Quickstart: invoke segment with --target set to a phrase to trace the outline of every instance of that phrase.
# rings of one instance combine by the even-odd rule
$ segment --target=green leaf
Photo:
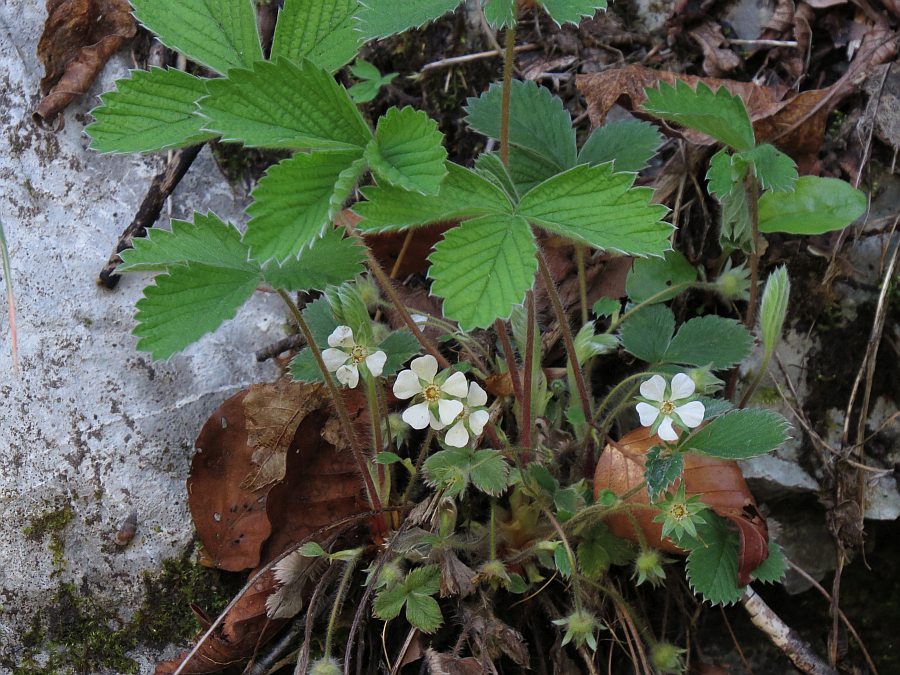
[[[155,33],[163,44],[182,53],[190,59],[223,74],[232,68],[249,66],[263,58],[257,30],[255,6],[253,0],[180,0],[176,2],[162,2],[158,0],[131,0],[135,15],[139,22]]]
[[[752,249],[751,236],[752,228],[746,192],[741,185],[725,195],[719,197],[721,209],[720,242],[723,248],[729,247],[740,249],[749,253]]]
[[[654,447],[646,454],[645,477],[650,498],[654,499],[680,477],[684,469],[684,458],[680,452],[665,452],[659,447]]]
[[[516,25],[517,13],[517,5],[516,0],[483,0],[483,9],[485,17],[492,28],[496,30],[510,27]]]
[[[272,61],[283,57],[296,63],[305,59],[330,72],[337,70],[354,58],[361,44],[361,37],[354,25],[354,16],[358,7],[357,0],[286,0],[277,20],[271,56]]]
[[[498,154],[493,153],[483,153],[476,158],[475,163],[475,171],[480,175],[493,183],[506,193],[507,197],[513,202],[517,202],[519,197],[519,192],[507,166],[503,164]]]
[[[706,176],[709,186],[709,193],[721,201],[734,190],[739,190],[743,193],[743,182],[747,172],[747,163],[738,155],[731,154],[727,148],[722,148],[711,158],[709,168]]]
[[[697,366],[711,365],[713,370],[729,368],[743,360],[749,353],[752,342],[749,332],[737,321],[712,315],[692,319],[681,326],[664,355],[664,361]]]
[[[383,620],[390,620],[395,618],[400,614],[407,599],[407,592],[403,584],[398,584],[387,589],[380,590],[377,594],[373,605],[373,609],[376,616]]]
[[[355,341],[359,344],[372,345],[374,341],[371,319],[368,306],[363,300],[355,283],[346,283],[339,286],[330,286],[325,291],[325,295],[331,307],[334,316],[339,324],[348,326],[352,329]]]
[[[433,633],[442,625],[443,619],[438,602],[432,597],[415,593],[407,596],[406,617],[410,624],[425,633]]]
[[[665,253],[665,258],[636,259],[626,279],[626,293],[632,303],[642,303],[654,297],[654,303],[670,300],[687,289],[683,285],[694,283],[697,278],[697,271],[679,251],[672,250]]]
[[[760,307],[760,331],[766,356],[770,357],[774,352],[776,346],[781,337],[784,323],[786,317],[790,295],[791,284],[785,267],[781,266],[771,273],[767,280]]]
[[[642,170],[656,153],[664,140],[654,124],[642,121],[630,120],[609,123],[594,130],[579,152],[578,162],[594,165],[614,161],[615,171],[636,172]]]
[[[371,137],[371,132],[347,93],[328,72],[307,61],[298,66],[283,58],[275,62],[257,61],[250,70],[238,69],[231,72],[227,78],[212,80],[208,83],[209,96],[201,101],[201,113],[209,118],[206,128],[221,135],[225,141],[241,141],[248,147],[281,148],[307,148],[315,150],[343,150],[365,147]]]
[[[398,73],[389,73],[383,76],[374,65],[362,59],[358,59],[349,70],[359,82],[350,87],[348,92],[354,102],[358,104],[368,103],[375,98],[382,87],[387,85],[397,77]]]
[[[577,548],[577,557],[581,571],[588,579],[597,580],[605,575],[611,564],[624,565],[631,561],[633,553],[631,545],[627,542],[613,535],[604,523],[596,523],[584,534]]]
[[[321,290],[330,285],[340,284],[350,280],[364,271],[365,249],[358,238],[352,237],[345,238],[343,229],[329,228],[321,238],[314,241],[297,256],[293,256],[280,264],[273,262],[264,269],[264,278],[273,288],[289,291]]]
[[[665,206],[649,203],[653,192],[648,188],[632,188],[635,174],[615,173],[609,164],[590,167],[583,164],[547,180],[526,194],[519,204],[518,213],[539,227],[591,246],[637,256],[650,255],[661,255],[670,247],[669,238],[674,228],[660,219],[668,212]]]
[[[509,468],[499,453],[494,450],[481,450],[477,451],[467,448],[454,449],[439,451],[427,459],[423,466],[428,481],[432,486],[445,488],[450,496],[457,496],[462,494],[471,482],[480,490],[492,495],[498,495],[504,491],[509,482]]]
[[[867,200],[864,193],[839,179],[804,176],[797,181],[794,191],[787,193],[765,192],[759,200],[759,230],[765,233],[780,232],[810,235],[843,229],[863,214],[867,207]]]
[[[442,144],[443,134],[437,129],[437,123],[429,118],[425,112],[408,107],[401,109],[393,107],[379,119],[375,135],[366,148],[365,157],[372,170],[382,179],[395,187],[419,192],[424,195],[437,195],[444,178],[447,174],[446,163],[447,153]]]
[[[103,153],[121,153],[152,152],[198,144],[215,136],[202,130],[204,120],[197,113],[197,101],[206,94],[206,81],[176,69],[165,70],[153,67],[150,71],[134,70],[130,79],[121,79],[116,82],[117,90],[100,96],[103,104],[91,111],[95,121],[84,129],[91,138],[91,149]]]
[[[513,306],[523,303],[526,291],[532,287],[537,266],[535,237],[524,218],[497,214],[467,221],[447,232],[430,257],[429,277],[433,280],[431,292],[444,300],[443,311],[446,317],[458,322],[462,331],[488,327],[498,318],[509,318]]]
[[[510,213],[513,208],[504,192],[490,181],[471,171],[453,163],[447,162],[448,173],[436,197],[430,197],[387,185],[362,189],[367,201],[354,204],[354,211],[363,219],[356,227],[364,232],[380,232],[401,230],[410,227],[482,215]]]
[[[554,161],[543,157],[534,151],[519,147],[511,146],[508,170],[513,180],[519,195],[525,194],[541,183],[557,174],[560,170]]]
[[[621,342],[625,350],[642,360],[651,363],[655,363],[663,359],[671,341],[675,326],[675,320],[674,315],[670,309],[662,305],[652,305],[641,310],[626,320],[622,328],[620,336]]]
[[[542,87],[531,81],[513,80],[510,92],[510,117],[509,140],[511,144],[532,151],[544,159],[553,162],[557,171],[568,169],[576,164],[576,150],[575,133],[571,123],[571,117],[564,107],[560,98],[552,94],[549,89]],[[499,141],[500,131],[502,86],[494,83],[479,98],[468,98],[466,109],[466,122],[472,130]]]
[[[401,457],[395,453],[387,451],[383,451],[378,454],[374,459],[375,463],[383,465],[389,465],[403,461]]]
[[[406,588],[409,593],[417,593],[427,595],[433,595],[439,592],[440,588],[440,568],[436,565],[427,565],[412,570],[407,577],[405,584]]]
[[[602,297],[593,304],[592,311],[593,314],[598,317],[612,316],[616,312],[621,311],[621,303],[619,299],[610,297]]]
[[[786,571],[787,563],[782,550],[780,546],[770,537],[768,541],[768,558],[755,570],[751,574],[752,579],[761,583],[777,583],[783,580]]]
[[[541,0],[541,4],[556,24],[561,25],[567,23],[578,25],[583,17],[591,17],[599,10],[605,10],[607,6],[606,0]]]
[[[324,378],[310,348],[304,348],[292,359],[289,365],[289,371],[293,380],[301,382],[313,383],[324,382]]]
[[[361,7],[358,13],[358,28],[366,40],[387,37],[413,28],[417,28],[436,19],[453,10],[460,4],[461,0],[417,0],[413,2],[406,0],[360,0]]]
[[[560,542],[554,551],[554,561],[556,568],[565,579],[571,577],[573,570],[573,564],[564,545]]]
[[[421,351],[421,346],[413,334],[406,330],[398,330],[388,334],[377,347],[386,353],[387,359],[383,367],[382,376],[387,377],[399,371],[406,362]]]
[[[594,357],[614,351],[618,346],[618,340],[614,335],[602,334],[598,334],[594,332],[594,323],[590,321],[579,330],[574,339],[576,356],[580,365],[584,365],[587,360]]]
[[[505,490],[509,482],[509,465],[505,462],[503,457],[498,451],[491,449],[485,449],[474,452],[471,463],[470,478],[473,485],[481,491],[489,495],[498,496]]]
[[[780,192],[793,190],[798,178],[797,166],[792,159],[769,144],[763,144],[741,154],[741,158],[747,162],[753,164],[756,175],[765,190]]]
[[[690,552],[687,559],[686,574],[692,589],[713,604],[732,604],[739,600],[743,592],[738,585],[738,536],[729,529],[720,517],[705,513],[704,518],[706,522],[697,524],[698,543]]]
[[[704,82],[698,82],[696,90],[683,81],[677,80],[674,87],[661,82],[658,89],[649,88],[645,90],[647,98],[643,105],[643,109],[659,118],[685,126],[705,134],[739,151],[749,150],[755,146],[755,137],[750,119],[742,99],[738,96],[732,96],[723,85],[714,93]]]
[[[714,419],[707,425],[691,434],[679,445],[679,449],[721,459],[745,459],[769,453],[777,448],[788,439],[787,431],[789,427],[787,420],[779,414],[765,409],[752,408],[734,410]]]
[[[314,541],[310,541],[302,545],[299,551],[300,555],[307,557],[328,557],[328,553],[321,545]]]
[[[317,345],[323,349],[327,347],[327,339],[337,327],[339,323],[335,317],[330,304],[325,297],[321,297],[310,304],[302,310],[302,315],[309,328],[312,335]]]

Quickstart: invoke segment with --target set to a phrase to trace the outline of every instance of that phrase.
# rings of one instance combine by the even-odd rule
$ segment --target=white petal
[[[411,314],[410,317],[415,324],[420,328],[424,327],[428,320],[427,316],[420,314]]]
[[[469,435],[462,420],[459,420],[446,434],[444,440],[447,445],[460,448],[466,446],[469,439]]]
[[[702,423],[705,411],[703,403],[699,401],[693,401],[677,407],[676,406],[675,412],[683,423],[690,428],[694,428],[698,426]]]
[[[353,334],[352,329],[348,326],[338,326],[328,338],[328,343],[330,347],[353,347],[355,344],[353,340]]]
[[[383,351],[378,351],[366,357],[365,362],[371,374],[375,377],[380,377],[382,373],[387,357]]]
[[[440,399],[438,402],[438,413],[440,421],[443,425],[450,425],[462,412],[464,407],[462,402],[454,400]]]
[[[637,404],[636,409],[639,415],[641,425],[645,427],[651,427],[656,420],[659,414],[658,408],[643,402]]]
[[[408,424],[415,429],[424,429],[429,425],[430,419],[430,415],[427,403],[423,402],[412,406],[402,413],[402,419]]]
[[[460,372],[454,372],[441,386],[441,391],[445,394],[460,398],[464,398],[467,396],[468,388],[466,379],[464,374]]]
[[[433,430],[438,431],[444,429],[446,425],[441,422],[437,417],[435,417],[433,413],[429,413],[430,415],[430,425]]]
[[[673,428],[672,417],[666,416],[660,426],[657,433],[660,438],[666,441],[676,441],[679,436],[678,432]]]
[[[326,367],[329,372],[334,372],[348,361],[349,355],[345,352],[339,349],[333,348],[328,348],[322,351],[322,357]]]
[[[470,382],[467,398],[467,404],[471,407],[477,407],[484,406],[487,402],[487,395],[483,388],[475,382]]]
[[[343,365],[337,369],[336,376],[339,382],[350,388],[354,388],[357,386],[359,379],[358,367],[354,364],[350,364],[348,365]]]
[[[468,418],[468,425],[472,432],[477,435],[481,434],[490,417],[489,413],[485,410],[478,410],[471,413]]]
[[[659,375],[654,375],[648,380],[642,383],[640,387],[640,394],[651,401],[662,401],[664,397],[666,385],[665,379]]]
[[[422,392],[422,387],[418,375],[411,370],[403,370],[398,375],[393,386],[393,392],[396,397],[400,399],[408,399]]]
[[[694,394],[695,388],[695,383],[689,376],[683,373],[677,373],[672,380],[672,390],[671,397],[673,400],[686,398]]]
[[[437,359],[430,355],[426,355],[412,360],[410,364],[410,369],[422,380],[428,383],[432,383],[438,369]]]

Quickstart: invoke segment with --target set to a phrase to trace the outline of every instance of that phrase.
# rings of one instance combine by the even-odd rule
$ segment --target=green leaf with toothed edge
[[[697,278],[697,271],[683,255],[676,250],[667,251],[664,258],[636,259],[627,277],[625,288],[629,300],[634,303],[644,302],[654,297],[654,303],[664,302],[673,298],[688,289],[683,285],[695,282]]]
[[[722,202],[724,198],[735,190],[743,190],[743,181],[746,175],[748,166],[740,154],[736,155],[730,153],[727,148],[722,148],[711,158],[706,178],[708,182],[708,192]]]
[[[704,512],[704,523],[696,523],[698,537],[690,542],[686,568],[686,574],[691,588],[712,604],[732,604],[738,601],[743,593],[742,588],[738,586],[738,535],[727,527],[722,518],[711,513]]]
[[[264,279],[276,289],[291,291],[323,290],[326,286],[341,284],[362,273],[365,250],[359,239],[352,237],[345,237],[343,228],[329,228],[320,239],[314,240],[310,246],[303,249],[298,256],[291,256],[281,264],[272,262],[263,271]]]
[[[567,23],[578,25],[582,19],[592,17],[596,12],[607,8],[607,0],[539,0],[541,4],[552,19],[559,25]]]
[[[643,169],[661,146],[663,139],[656,127],[650,123],[636,120],[609,123],[594,130],[579,152],[578,163],[597,164],[614,161],[615,171],[637,172]]]
[[[621,330],[620,337],[624,349],[638,358],[649,363],[654,363],[662,361],[671,341],[675,326],[675,317],[671,310],[663,305],[651,305],[640,310],[625,321]]]
[[[447,153],[442,144],[443,134],[438,130],[436,122],[428,117],[426,113],[407,107],[400,109],[394,107],[378,120],[375,136],[369,143],[365,151],[365,157],[370,167],[378,177],[395,187],[418,192],[424,195],[436,195],[447,173],[446,164]]]
[[[654,447],[646,454],[645,473],[645,478],[650,499],[654,499],[682,475],[684,468],[684,458],[682,454],[677,452],[671,453],[665,452],[659,447]]]
[[[729,368],[743,360],[749,353],[752,343],[752,338],[748,331],[737,321],[712,315],[691,319],[682,325],[668,347],[663,357],[665,361],[696,366],[711,365],[713,370]]]
[[[366,40],[386,37],[422,26],[437,19],[456,8],[463,0],[416,0],[412,3],[408,0],[360,0],[360,8],[357,15],[358,22],[356,27]]]
[[[767,279],[760,307],[760,330],[765,354],[768,358],[773,354],[776,346],[781,337],[789,303],[791,284],[785,267],[781,266],[771,273]]]
[[[790,425],[784,417],[772,411],[759,408],[736,409],[714,419],[702,428],[696,430],[679,443],[678,449],[720,459],[732,460],[745,459],[766,454],[776,449],[788,439],[787,431]]]
[[[485,17],[488,22],[493,29],[498,29],[510,27],[516,25],[517,11],[517,4],[516,0],[483,0],[483,9]]]
[[[787,564],[784,554],[780,546],[770,537],[768,541],[768,557],[758,568],[751,573],[753,580],[762,583],[778,583],[783,579],[786,572]]]
[[[388,377],[399,371],[408,360],[420,353],[421,345],[412,333],[406,330],[398,330],[390,333],[378,344],[378,349],[384,351],[387,357],[383,368],[382,377]]]
[[[176,2],[163,2],[159,0],[131,0],[137,20],[155,33],[163,44],[182,53],[190,59],[208,67],[224,75],[232,68],[249,66],[263,57],[257,30],[255,6],[253,0],[180,0]]]
[[[409,572],[405,579],[388,588],[382,588],[377,592],[373,607],[375,615],[382,620],[389,620],[397,617],[406,605],[405,617],[413,626],[426,633],[432,633],[440,626],[443,620],[437,601],[432,596],[440,591],[441,572],[437,565],[427,565],[422,567],[418,567]]]
[[[354,58],[361,45],[361,36],[355,29],[355,14],[359,6],[357,0],[286,0],[277,20],[271,56],[272,61],[284,57],[294,62],[298,62],[305,58],[330,72],[337,70]]]
[[[757,177],[763,189],[768,191],[779,192],[792,191],[798,179],[797,167],[794,161],[788,156],[769,144],[763,144],[740,154],[741,159],[753,165]]]

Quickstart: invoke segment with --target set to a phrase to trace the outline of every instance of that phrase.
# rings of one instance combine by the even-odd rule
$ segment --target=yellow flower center
[[[350,355],[353,362],[358,364],[366,359],[368,355],[368,350],[364,346],[356,345],[351,349]]]
[[[670,415],[674,412],[676,407],[675,404],[670,401],[666,400],[661,403],[659,408],[660,412],[664,415]]]
[[[441,395],[440,388],[436,385],[432,384],[424,388],[423,394],[426,401],[430,402],[434,402],[439,400]]]
[[[688,516],[688,510],[683,503],[674,503],[670,508],[670,515],[674,520],[678,521],[682,520]]]

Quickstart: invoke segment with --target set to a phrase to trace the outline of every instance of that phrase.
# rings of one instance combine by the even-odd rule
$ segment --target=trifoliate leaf
[[[433,597],[417,593],[412,593],[407,597],[406,612],[406,618],[410,624],[424,633],[433,633],[440,627],[443,622],[443,618],[438,603]]]
[[[560,98],[552,94],[549,89],[542,87],[531,81],[513,80],[510,92],[510,119],[509,140],[512,145],[527,149],[554,163],[557,172],[574,166],[576,162],[575,132],[571,124],[571,117],[564,107]],[[474,131],[499,140],[500,130],[502,87],[498,84],[494,84],[479,97],[468,99],[466,109],[466,122]]]
[[[357,28],[366,40],[381,38],[400,33],[412,28],[416,28],[435,20],[456,8],[462,0],[417,0],[413,2],[406,0],[360,0],[360,9],[357,15],[358,19]]]
[[[770,537],[768,541],[768,557],[762,564],[751,573],[752,580],[762,583],[777,583],[783,580],[786,571],[787,563],[782,550],[780,546]]]
[[[447,174],[446,163],[447,153],[442,144],[443,134],[438,130],[436,122],[428,117],[426,113],[407,107],[400,109],[393,107],[379,119],[375,135],[366,148],[365,157],[369,165],[379,178],[396,187],[418,192],[424,195],[437,195],[444,178]]]
[[[760,331],[765,353],[768,357],[773,354],[776,346],[781,337],[789,301],[791,284],[785,267],[781,266],[771,273],[767,280],[760,307]]]
[[[182,53],[190,59],[225,75],[232,68],[249,66],[263,57],[257,30],[255,6],[252,0],[181,0],[177,2],[161,2],[157,0],[133,0],[134,13],[139,22],[155,33],[163,44]]]
[[[743,183],[747,170],[747,163],[738,155],[734,155],[726,148],[722,148],[711,158],[709,168],[706,176],[709,193],[721,201],[730,193],[735,190],[743,190]]]
[[[358,8],[358,0],[286,0],[277,20],[271,55],[272,60],[284,57],[296,63],[305,59],[330,72],[337,70],[354,58],[361,44],[361,36],[355,29],[355,14]]]
[[[380,590],[377,594],[373,605],[373,609],[376,616],[383,620],[390,620],[396,618],[402,610],[407,598],[407,592],[403,584],[398,584],[387,589]]]
[[[498,451],[492,449],[476,450],[471,460],[470,480],[477,489],[489,495],[498,496],[507,488],[509,480],[509,466]]]
[[[645,478],[650,499],[655,499],[657,495],[664,491],[675,481],[680,477],[684,469],[684,459],[681,453],[664,451],[658,447],[654,447],[647,453],[645,467]]]
[[[511,145],[508,170],[514,182],[518,195],[522,196],[541,183],[557,174],[560,170],[556,163],[551,159],[547,159],[532,150]]]
[[[560,25],[567,23],[578,25],[582,18],[592,17],[597,10],[605,10],[607,6],[606,0],[541,0],[540,3],[554,22]]]
[[[690,320],[681,326],[664,355],[665,361],[696,366],[711,365],[713,370],[729,368],[743,360],[749,353],[752,342],[749,332],[737,321],[712,315],[708,315]]]
[[[645,90],[646,98],[642,108],[655,116],[690,128],[705,134],[739,151],[749,150],[755,146],[755,138],[753,128],[743,100],[738,96],[732,95],[723,85],[714,93],[705,83],[698,82],[696,90],[686,83],[678,80],[674,87],[665,83],[660,83],[659,89],[649,88]]]
[[[508,318],[514,306],[522,303],[528,289],[532,287],[537,266],[535,238],[527,222],[521,217],[498,215],[483,217],[467,221],[447,232],[430,257],[431,264],[429,275],[433,280],[431,292],[444,300],[443,313],[447,318],[457,321],[461,329],[486,328],[499,318]]]
[[[798,179],[797,167],[794,161],[788,156],[769,144],[763,144],[741,154],[741,159],[753,165],[758,179],[763,189],[775,192],[792,191]]]
[[[738,536],[728,528],[721,518],[705,512],[704,517],[705,523],[697,524],[698,542],[688,555],[686,572],[691,588],[713,604],[731,604],[739,600],[743,591],[738,585]]]
[[[483,0],[483,9],[485,17],[492,28],[496,29],[507,28],[515,25],[517,16],[517,4],[516,0]]]
[[[133,70],[130,79],[119,79],[116,84],[118,90],[101,95],[102,104],[91,112],[96,121],[86,127],[85,132],[92,138],[91,149],[104,153],[110,152],[119,153],[152,152],[197,144],[214,137],[214,134],[202,130],[205,120],[197,114],[197,101],[206,94],[206,81],[176,69],[165,70],[153,67],[150,71]]]
[[[314,150],[343,150],[365,147],[371,137],[371,133],[361,115],[342,86],[338,84],[328,72],[306,61],[298,66],[284,58],[275,62],[263,61],[255,63],[250,70],[236,69],[226,78],[211,80],[208,85],[209,96],[201,101],[201,113],[209,118],[206,127],[222,136],[224,141],[240,141],[249,147],[282,148],[306,148]]]
[[[463,218],[493,214],[512,213],[512,207],[506,194],[492,182],[471,171],[453,163],[447,162],[448,173],[436,197],[430,197],[387,185],[362,189],[367,201],[355,204],[353,209],[363,219],[357,226],[361,231],[370,232],[396,231],[409,227]]]
[[[844,228],[864,213],[867,207],[866,195],[846,182],[838,179],[804,176],[797,181],[793,192],[786,193],[766,192],[759,199],[759,230],[764,233],[779,232],[810,235],[819,234]]]
[[[506,489],[509,479],[509,467],[498,452],[494,450],[482,450],[476,451],[469,448],[454,449],[439,451],[427,459],[423,466],[424,473],[432,486],[445,488],[449,496],[457,496],[462,494],[470,483],[483,492],[496,496]]]
[[[597,164],[614,161],[614,170],[625,172],[637,172],[643,169],[661,146],[663,139],[655,125],[643,121],[630,120],[609,123],[594,130],[579,152],[578,163]]]
[[[662,221],[667,211],[665,206],[650,203],[652,190],[645,188],[633,188],[634,174],[614,172],[609,164],[592,167],[581,165],[558,175],[537,186],[523,197],[517,212],[539,227],[597,248],[638,256],[663,254],[670,247],[669,238],[673,229],[671,225]]]
[[[382,376],[387,377],[399,371],[406,362],[421,351],[421,345],[411,332],[404,330],[392,331],[378,346],[378,349],[385,352],[387,359],[383,367]]]
[[[350,69],[351,74],[359,81],[348,89],[348,93],[353,101],[358,104],[368,103],[375,98],[382,87],[387,85],[397,77],[398,73],[389,73],[382,76],[381,72],[372,64],[362,59],[358,59]]]
[[[613,535],[604,523],[596,523],[583,536],[577,548],[577,555],[579,566],[582,572],[588,579],[597,580],[607,572],[611,564],[620,565],[626,564],[631,560],[633,553],[631,545],[627,542]]]
[[[323,290],[326,286],[341,284],[362,273],[365,250],[356,237],[345,238],[342,229],[329,228],[322,237],[312,242],[311,246],[304,249],[298,257],[292,256],[281,264],[272,261],[264,270],[264,278],[273,288],[289,291]]]
[[[672,250],[665,253],[665,258],[636,259],[626,279],[626,292],[630,301],[634,303],[640,303],[653,299],[653,303],[668,301],[688,289],[685,285],[695,282],[697,278],[697,271],[679,251]]]
[[[769,453],[784,443],[788,438],[787,431],[790,426],[784,417],[772,411],[758,408],[734,410],[714,419],[707,425],[691,434],[679,445],[679,449],[721,459],[745,459]]]
[[[675,320],[674,315],[668,307],[661,305],[652,305],[641,310],[626,320],[621,331],[620,338],[624,349],[638,358],[649,363],[653,363],[663,360],[672,338],[675,326]]]

